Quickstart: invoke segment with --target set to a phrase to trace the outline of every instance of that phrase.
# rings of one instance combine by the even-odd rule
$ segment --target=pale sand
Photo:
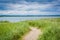
[[[23,40],[37,40],[39,36],[40,34],[41,36],[41,30],[37,28],[33,27],[31,27],[31,30],[28,34],[23,37]]]

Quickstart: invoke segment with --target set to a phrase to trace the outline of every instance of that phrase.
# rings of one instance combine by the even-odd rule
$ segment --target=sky
[[[60,15],[60,0],[0,0],[0,15]]]

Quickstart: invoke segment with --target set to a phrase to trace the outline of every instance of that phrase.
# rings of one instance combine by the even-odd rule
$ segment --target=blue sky
[[[0,15],[60,15],[60,0],[0,0]]]

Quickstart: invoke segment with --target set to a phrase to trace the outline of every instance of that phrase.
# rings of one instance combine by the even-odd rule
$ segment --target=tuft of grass
[[[3,21],[5,22],[0,22],[0,40],[18,40],[19,39],[26,33],[30,30],[28,26],[29,25],[24,22],[11,23],[9,22]]]
[[[48,27],[50,28],[46,28],[43,32],[43,35],[40,36],[38,40],[60,40],[60,28],[58,27]]]
[[[30,26],[38,27],[38,28],[42,29],[42,32],[43,34],[39,36],[38,40],[60,40],[60,18],[51,18],[49,19],[43,19],[31,21],[28,21],[28,22]]]
[[[0,40],[16,40],[20,39],[21,40],[21,38],[25,33],[29,32],[30,28],[30,26],[35,27],[42,29],[42,32],[43,34],[39,36],[38,40],[60,40],[60,18],[50,18],[46,19],[42,19],[38,20],[24,21],[13,23],[6,21],[0,21]]]
[[[43,29],[43,33],[39,38],[38,40],[60,40],[60,22],[59,20],[60,20],[60,19],[56,19],[55,18],[53,22],[52,19],[48,21],[52,21],[49,23],[52,23],[48,25],[50,26],[48,26]],[[48,22],[47,21],[47,23],[48,23]],[[58,21],[59,21],[59,22],[58,22]]]

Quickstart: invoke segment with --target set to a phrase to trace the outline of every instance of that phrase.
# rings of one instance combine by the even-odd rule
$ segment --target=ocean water
[[[42,18],[58,18],[58,17],[0,17],[0,21],[10,21],[11,22],[25,21],[25,20],[37,20],[37,19],[42,19]],[[59,18],[60,18],[60,17]]]

